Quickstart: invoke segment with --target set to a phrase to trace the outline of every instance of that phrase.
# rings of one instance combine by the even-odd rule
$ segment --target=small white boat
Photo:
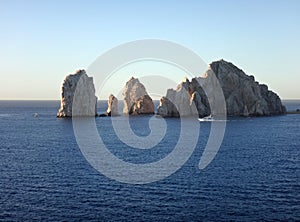
[[[34,117],[36,118],[40,116],[39,115],[38,113],[34,113],[33,116]]]
[[[197,119],[201,122],[207,122],[214,121],[213,117],[211,116],[213,115],[211,115],[201,118]]]

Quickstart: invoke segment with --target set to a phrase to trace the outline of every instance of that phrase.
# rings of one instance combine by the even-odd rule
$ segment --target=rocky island
[[[226,103],[227,111],[227,115],[232,116],[260,116],[284,114],[286,110],[277,94],[269,90],[266,85],[258,83],[253,76],[248,75],[231,63],[221,60],[210,64],[208,69],[205,73],[203,77],[194,78],[190,81],[186,79],[178,85],[176,90],[168,88],[166,96],[162,97],[158,109],[158,115],[165,117],[178,117],[180,112],[180,116],[185,116],[194,115],[191,107],[193,103],[196,107],[199,117],[203,117],[212,114],[208,100],[208,98],[213,96],[213,90],[215,87],[215,80],[211,76],[215,74],[223,91]]]
[[[88,76],[84,70],[78,70],[75,74],[71,74],[66,77],[63,82],[62,88],[61,99],[61,105],[56,116],[61,118],[65,117],[80,116],[97,116],[97,98],[95,95],[95,90],[93,80],[93,78]],[[74,108],[73,101],[74,96],[76,91],[76,100],[78,101],[76,104],[76,108]]]
[[[109,97],[108,102],[108,107],[106,111],[106,115],[109,116],[117,116],[119,115],[118,106],[118,100],[112,93]]]
[[[127,81],[122,94],[124,98],[124,104],[123,113],[126,114],[132,115],[149,114],[154,114],[154,104],[151,97],[148,94],[143,84],[136,78],[132,77],[129,81]]]
[[[209,101],[214,101],[216,104],[219,97],[223,95],[216,95],[215,90],[219,85],[221,87],[220,92],[223,92],[226,104],[227,116],[263,116],[285,114],[286,110],[277,94],[268,89],[267,85],[258,83],[253,76],[245,74],[243,70],[240,69],[231,63],[224,60],[220,60],[211,63],[208,69],[202,77],[196,77],[190,80],[186,78],[178,85],[176,89],[168,89],[166,95],[160,99],[160,103],[156,113],[163,117],[175,117],[196,115],[202,117],[216,114],[211,108]],[[56,117],[87,116],[97,116],[97,99],[93,82],[93,78],[88,76],[84,70],[78,70],[75,74],[71,74],[66,77],[63,83],[61,105]],[[124,100],[123,114],[130,115],[154,114],[154,104],[145,87],[137,78],[132,77],[129,81],[127,81],[122,93]],[[105,113],[99,116],[115,116],[119,115],[118,108],[118,100],[115,96],[111,94],[108,100],[108,107]],[[73,98],[75,94],[77,103],[74,110]]]

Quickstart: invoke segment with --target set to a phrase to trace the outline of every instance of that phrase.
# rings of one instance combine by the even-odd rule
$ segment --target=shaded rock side
[[[108,102],[108,107],[106,111],[107,116],[117,116],[119,115],[118,108],[118,100],[115,96],[111,94],[109,97]]]
[[[148,94],[143,84],[139,82],[140,81],[136,78],[132,78],[128,81],[127,81],[122,94],[124,98],[124,104],[123,113],[126,114],[134,114],[138,115],[139,114],[154,114],[154,105],[152,99]]]
[[[282,104],[281,100],[277,94],[268,89],[268,86],[263,84],[258,83],[253,76],[246,75],[243,71],[231,63],[222,60],[215,62],[211,63],[209,68],[213,71],[218,79],[223,90],[224,96],[226,101],[227,111],[227,115],[238,116],[261,116],[282,114],[286,112],[285,108]]]
[[[227,115],[234,116],[259,116],[283,114],[286,110],[277,94],[269,90],[267,86],[256,82],[254,77],[246,75],[243,71],[232,64],[223,60],[221,60],[210,64],[209,68],[202,77],[193,78],[191,82],[186,79],[180,84],[178,86],[176,90],[170,89],[167,91],[167,95],[161,99],[160,105],[158,108],[158,114],[162,116],[179,116],[178,111],[182,110],[184,106],[187,112],[180,112],[185,115],[194,115],[194,111],[189,109],[194,105],[200,118],[211,114],[213,115],[219,112],[215,109],[211,109],[211,107],[218,107],[216,104],[220,103],[220,99],[223,95],[216,95],[216,89],[219,83],[222,89],[225,99],[227,111]],[[173,105],[169,105],[172,100]],[[184,90],[186,93],[182,93]]]
[[[67,76],[64,80],[62,87],[61,101],[61,105],[57,113],[57,117],[61,117],[84,116],[97,116],[97,98],[95,95],[95,90],[93,82],[93,78],[88,76],[84,70],[78,70],[75,74],[71,74]],[[73,100],[75,93],[76,90],[76,104],[73,104]]]

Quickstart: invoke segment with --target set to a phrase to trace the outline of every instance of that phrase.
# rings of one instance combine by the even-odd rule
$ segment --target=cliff
[[[167,91],[167,95],[160,100],[160,104],[158,108],[158,114],[167,117],[176,117],[180,115],[185,116],[194,115],[193,106],[195,106],[197,110],[197,114],[201,117],[212,114],[208,100],[212,101],[216,100],[214,93],[214,90],[217,86],[216,80],[218,80],[223,92],[226,101],[227,115],[232,116],[261,116],[282,114],[286,112],[285,107],[282,105],[281,100],[277,94],[269,90],[266,85],[256,82],[254,77],[248,75],[231,63],[221,60],[210,64],[208,69],[202,77],[193,78],[190,82],[187,78],[181,83],[178,86],[176,90],[170,89]],[[212,78],[215,73],[216,78]]]
[[[65,117],[78,116],[97,116],[97,98],[95,95],[95,90],[93,82],[93,78],[88,76],[84,70],[78,70],[75,74],[71,74],[65,77],[62,87],[61,104],[59,111],[58,109],[57,117],[61,117],[61,118]],[[76,104],[73,104],[74,100],[73,99],[76,91]]]

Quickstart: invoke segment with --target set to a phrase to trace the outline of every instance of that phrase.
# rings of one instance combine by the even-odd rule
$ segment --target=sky
[[[147,1],[143,0],[135,1],[77,1],[59,0],[30,1],[0,0],[0,26],[1,30],[0,39],[0,99],[11,100],[33,99],[38,100],[60,100],[62,81],[67,74],[73,73],[78,69],[86,69],[101,55],[112,48],[124,43],[141,39],[159,39],[171,41],[187,47],[195,52],[208,64],[216,60],[223,59],[233,63],[250,75],[254,75],[259,82],[266,84],[283,99],[300,99],[300,70],[297,66],[300,60],[300,1],[296,0],[248,0],[185,1],[155,0]],[[110,90],[117,94],[116,89],[118,84],[109,83],[108,90],[101,93],[98,98],[107,98]],[[184,75],[174,69],[168,74],[177,84]],[[134,66],[125,68],[122,72],[135,70]],[[173,77],[176,72],[180,73]],[[92,72],[87,74],[93,76]]]

